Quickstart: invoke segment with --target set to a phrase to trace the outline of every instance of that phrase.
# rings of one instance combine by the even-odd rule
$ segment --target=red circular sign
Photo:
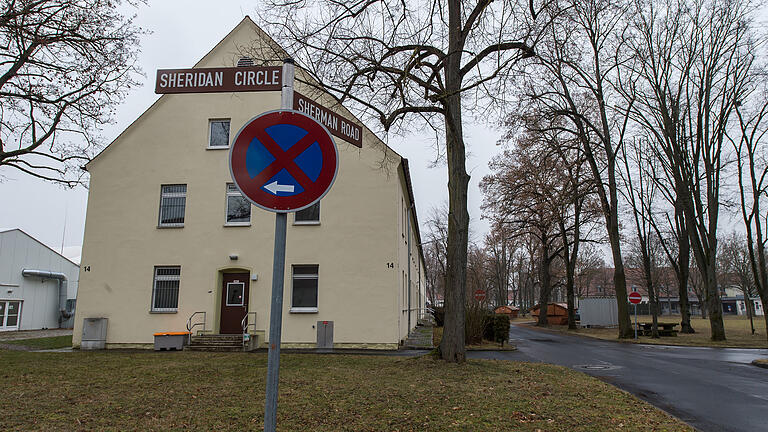
[[[642,299],[642,296],[637,292],[632,292],[629,296],[629,301],[633,304],[637,304],[641,303]]]
[[[338,155],[335,143],[325,127],[309,116],[294,110],[277,110],[263,113],[246,123],[235,136],[230,153],[230,171],[235,184],[245,197],[255,205],[265,210],[282,213],[296,211],[309,207],[325,195],[335,180],[338,169]]]
[[[475,291],[474,296],[477,301],[480,301],[485,299],[486,297],[486,292],[483,290],[478,289],[478,290]]]

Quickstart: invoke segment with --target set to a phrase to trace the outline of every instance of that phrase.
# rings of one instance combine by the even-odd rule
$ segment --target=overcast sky
[[[222,2],[198,1],[165,0],[153,2],[136,10],[137,24],[152,33],[143,38],[139,63],[147,76],[142,87],[133,89],[117,111],[116,124],[108,127],[103,132],[108,143],[149,107],[159,96],[154,93],[154,72],[161,68],[190,68],[248,14],[259,24],[254,12],[254,1],[230,1]],[[20,228],[56,250],[64,248],[64,255],[79,262],[86,216],[87,190],[81,187],[72,190],[0,168],[0,228]],[[447,168],[443,165],[429,169],[430,162],[435,158],[431,137],[426,136],[389,137],[388,144],[397,152],[409,159],[418,213],[422,226],[430,208],[447,201]],[[466,124],[465,137],[470,155],[466,165],[471,177],[469,192],[469,208],[474,236],[479,241],[487,230],[487,224],[480,220],[481,197],[477,184],[488,171],[488,161],[500,149],[495,145],[500,133],[484,125]]]

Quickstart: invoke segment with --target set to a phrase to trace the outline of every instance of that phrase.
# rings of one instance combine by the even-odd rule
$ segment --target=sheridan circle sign
[[[182,69],[163,69],[157,71],[155,94],[186,93],[236,92],[253,91],[277,91],[281,90],[282,72],[282,67],[277,66],[273,67],[208,68]]]

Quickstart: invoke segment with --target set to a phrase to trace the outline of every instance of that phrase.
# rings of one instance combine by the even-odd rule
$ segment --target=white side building
[[[71,328],[73,324],[74,309],[78,283],[79,266],[18,228],[0,231],[0,331],[25,330],[57,328]]]

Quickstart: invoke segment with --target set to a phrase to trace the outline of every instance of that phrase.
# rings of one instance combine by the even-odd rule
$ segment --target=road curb
[[[752,365],[756,366],[761,368],[768,369],[768,359],[756,359],[751,362]]]

